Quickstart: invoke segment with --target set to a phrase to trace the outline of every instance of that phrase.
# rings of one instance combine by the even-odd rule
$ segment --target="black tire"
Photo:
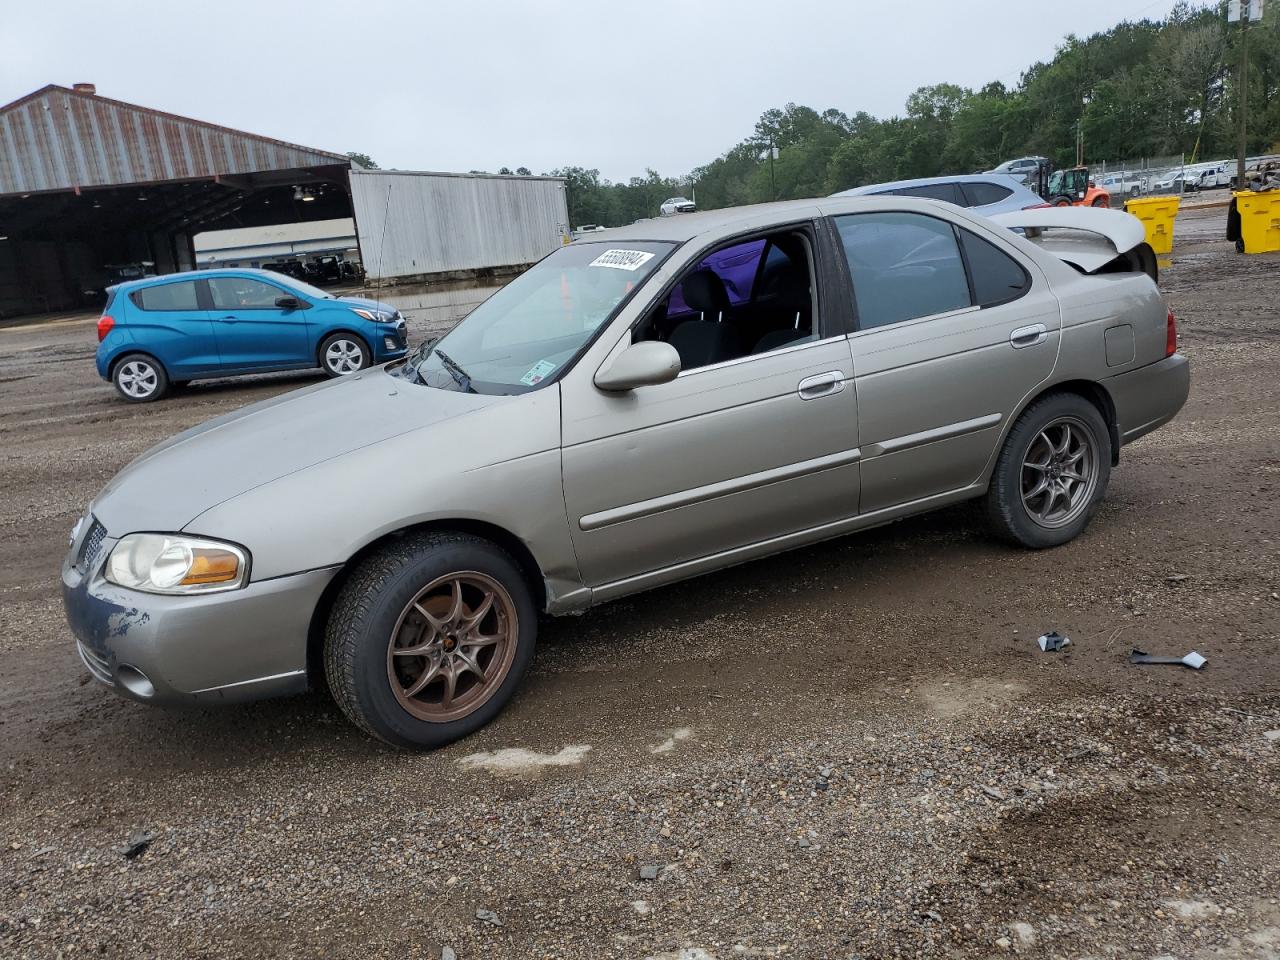
[[[1086,399],[1074,393],[1055,393],[1039,399],[1023,412],[1008,435],[997,460],[985,501],[985,512],[994,533],[1003,539],[1026,548],[1042,549],[1065,544],[1084,530],[1105,496],[1110,474],[1112,455],[1111,436],[1106,423],[1096,407]],[[1060,424],[1077,430],[1081,443],[1088,443],[1092,448],[1089,472],[1091,480],[1083,489],[1077,488],[1079,501],[1068,501],[1070,508],[1055,519],[1051,513],[1039,520],[1023,495],[1034,495],[1040,473],[1049,478],[1048,473],[1028,464],[1028,460],[1040,460],[1039,450],[1051,454],[1045,435],[1062,437]],[[1063,467],[1053,463],[1053,479],[1067,483],[1072,475]],[[1031,496],[1031,503],[1044,504],[1046,495]],[[1050,494],[1047,505],[1050,510],[1055,502]]]
[[[156,358],[144,353],[129,353],[117,360],[112,371],[112,382],[119,396],[130,403],[144,403],[159,400],[170,391],[170,382],[164,367]]]
[[[510,699],[532,659],[536,640],[538,610],[517,561],[494,543],[463,534],[433,533],[408,536],[363,559],[339,591],[327,624],[324,648],[325,675],[334,700],[349,719],[366,733],[394,746],[413,749],[437,748],[471,734],[491,721]],[[455,575],[485,578],[503,588],[515,622],[494,620],[508,623],[513,651],[505,656],[504,675],[495,674],[493,684],[487,688],[477,681],[474,689],[485,697],[463,716],[445,720],[424,719],[411,713],[402,700],[405,689],[394,690],[390,663],[401,664],[388,650],[413,610],[424,588]],[[492,669],[500,654],[496,646],[488,664]],[[426,655],[420,658],[423,673],[428,666]]]
[[[360,336],[342,331],[327,336],[319,347],[318,356],[320,365],[328,377],[335,378],[352,374],[369,367],[372,361],[372,355],[369,347]],[[342,361],[334,353],[339,351]]]

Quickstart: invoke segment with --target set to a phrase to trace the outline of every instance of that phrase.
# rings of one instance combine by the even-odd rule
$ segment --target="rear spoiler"
[[[1061,207],[1043,207],[990,216],[992,221],[1005,228],[1021,232],[1029,240],[1086,274],[1113,272],[1143,272],[1157,280],[1156,258],[1145,238],[1145,230],[1140,220],[1126,212],[1093,208]]]

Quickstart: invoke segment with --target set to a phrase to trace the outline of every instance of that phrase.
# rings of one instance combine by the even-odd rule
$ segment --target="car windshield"
[[[577,243],[562,247],[491,296],[440,340],[423,344],[408,359],[397,375],[431,387],[488,394],[514,394],[528,391],[555,377],[614,315],[621,302],[662,263],[675,244],[646,241],[626,241],[614,243]]]
[[[271,279],[301,294],[308,299],[335,299],[334,295],[303,281],[272,271],[263,271],[271,276]]]

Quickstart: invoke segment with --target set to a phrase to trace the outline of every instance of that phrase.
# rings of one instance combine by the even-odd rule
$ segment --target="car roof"
[[[573,245],[638,241],[674,242],[678,244],[704,237],[721,238],[740,232],[768,231],[783,228],[790,223],[849,213],[894,210],[930,212],[943,208],[964,213],[959,206],[932,199],[867,194],[854,196],[840,195],[824,198],[803,199],[717,209],[640,220],[628,225],[590,234],[573,241]],[[995,179],[981,174],[979,179]]]
[[[196,269],[125,281],[115,285],[114,289],[121,291],[129,291],[153,285],[194,279],[236,276],[250,276],[276,282],[288,282],[290,278],[282,274],[271,271],[254,268],[216,268],[214,269]]]
[[[705,234],[721,232],[725,229],[739,224],[746,228],[753,227],[757,222],[771,220],[781,223],[792,217],[796,220],[821,216],[816,200],[808,199],[759,204],[700,211],[692,213],[642,219],[631,224],[598,232],[574,243],[612,242],[623,239],[664,241],[680,243]]]
[[[1007,174],[985,173],[964,175],[954,175],[894,181],[861,186],[833,194],[833,196],[857,196],[881,193],[891,190],[911,187],[958,183],[987,182],[1011,188],[1023,188],[1022,182],[1017,178]]]

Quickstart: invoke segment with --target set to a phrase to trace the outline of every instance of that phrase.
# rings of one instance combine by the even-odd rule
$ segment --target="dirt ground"
[[[1221,237],[1223,210],[1209,208],[1178,219],[1179,244],[1161,279],[1193,365],[1193,395],[1176,422],[1125,450],[1104,508],[1083,537],[1053,552],[1018,552],[988,540],[965,508],[937,513],[548,622],[524,690],[494,725],[433,755],[401,754],[364,739],[321,694],[220,710],[173,712],[128,703],[88,680],[61,615],[57,571],[70,527],[95,493],[125,462],[174,431],[309,381],[296,375],[196,385],[162,404],[128,407],[94,373],[92,320],[7,325],[0,337],[0,956],[604,958],[1141,957],[1280,957],[1280,385],[1280,255],[1239,257]],[[1132,647],[1180,655],[1194,648],[1209,659],[1203,670],[1129,665]],[[1040,653],[1034,638],[1055,628],[1074,640],[1063,654]],[[153,836],[134,860],[120,853],[137,830]]]

